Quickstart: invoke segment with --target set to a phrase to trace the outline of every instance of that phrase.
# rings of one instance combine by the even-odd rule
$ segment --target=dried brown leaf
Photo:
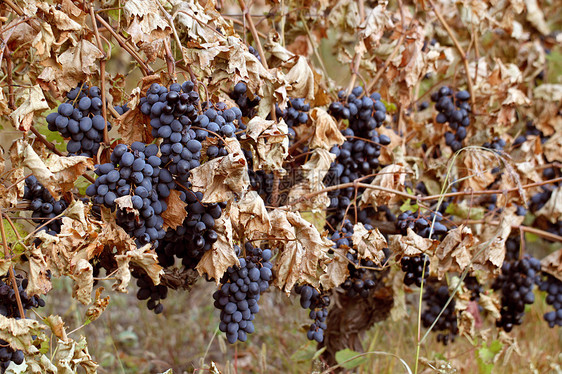
[[[145,271],[155,285],[160,284],[160,277],[163,272],[162,268],[159,264],[157,255],[150,245],[150,243],[140,248],[135,246],[122,254],[115,255],[115,260],[118,267],[114,276],[117,282],[112,286],[115,291],[126,293],[128,284],[131,278],[131,274],[130,265],[131,263]]]
[[[542,270],[548,273],[562,281],[562,249],[560,249],[550,254],[541,260],[541,264]]]
[[[389,242],[389,249],[394,253],[398,255],[411,256],[416,256],[424,253],[431,257],[432,257],[439,241],[421,237],[408,227],[406,236],[400,235],[391,235]]]
[[[96,289],[95,297],[93,305],[90,306],[86,312],[86,316],[89,321],[94,321],[100,317],[100,316],[105,310],[109,304],[110,296],[107,296],[101,299],[101,295],[105,287],[100,287]]]
[[[271,229],[270,219],[263,200],[256,191],[247,191],[240,199],[231,202],[228,208],[228,214],[232,223],[234,230],[239,233],[239,238],[243,234],[248,240],[261,239],[267,236]]]
[[[49,109],[49,107],[42,90],[38,84],[31,87],[24,89],[22,97],[23,100],[10,115],[10,118],[14,127],[21,131],[27,132],[33,123],[34,115],[40,113],[45,110]]]
[[[371,185],[393,190],[402,191],[404,190],[404,184],[408,170],[405,166],[394,164],[385,167],[378,172]],[[363,195],[361,201],[361,205],[371,204],[375,209],[382,205],[391,205],[400,202],[402,198],[394,193],[375,189],[367,189]]]
[[[272,226],[271,235],[277,239],[271,241],[274,246],[280,249],[278,258],[275,265],[275,275],[276,273],[275,285],[289,294],[296,283],[308,283],[314,286],[319,286],[318,277],[317,273],[320,262],[327,259],[327,253],[334,244],[325,238],[322,238],[317,230],[313,225],[302,218],[299,213],[288,212],[277,209],[270,212],[270,217]]]
[[[349,276],[349,267],[348,269],[349,262],[346,257],[348,249],[340,247],[333,248],[334,255],[329,259],[322,262],[326,265],[326,272],[320,276],[320,284],[324,287],[322,288],[328,290],[340,286]]]
[[[237,266],[240,264],[234,248],[231,218],[223,214],[220,218],[215,221],[215,230],[219,237],[210,250],[206,251],[196,268],[200,275],[206,274],[211,278],[215,279],[216,283],[219,284],[220,280],[227,269],[231,266]]]
[[[388,247],[387,241],[377,228],[371,230],[367,230],[362,223],[359,223],[354,226],[354,232],[352,236],[353,247],[357,250],[359,260],[364,259],[372,260],[375,263],[380,265],[385,258],[384,249]]]
[[[235,138],[226,138],[226,149],[230,152],[227,156],[216,158],[192,170],[190,178],[193,191],[200,191],[204,194],[202,202],[207,203],[216,203],[229,200],[235,194],[241,194],[248,189],[249,185],[248,169],[246,160],[238,142]]]
[[[32,343],[34,339],[32,335],[39,335],[42,330],[46,329],[46,326],[35,320],[29,319],[22,319],[8,318],[0,314],[0,338],[8,343],[14,349],[19,349],[25,352],[32,352],[35,347],[34,347]]]
[[[552,191],[551,196],[544,206],[539,210],[536,213],[537,216],[541,215],[545,217],[553,223],[555,224],[560,218],[562,215],[562,187],[558,187]]]
[[[335,145],[340,145],[344,143],[346,139],[339,130],[336,122],[332,116],[327,113],[324,109],[319,108],[315,108],[310,111],[311,126],[313,129],[313,134],[309,146],[311,148],[321,148],[329,150]]]
[[[98,366],[89,353],[86,338],[82,336],[78,342],[70,339],[68,341],[58,340],[54,356],[52,361],[57,367],[59,373],[75,373],[79,372],[78,366],[80,367],[88,374],[96,374]]]
[[[43,320],[47,326],[51,329],[52,333],[59,339],[63,341],[67,341],[68,339],[64,326],[65,324],[61,317],[57,315],[51,315],[49,316]]]
[[[84,304],[85,306],[91,302],[91,294],[93,290],[93,268],[89,261],[83,259],[79,259],[74,268],[74,271],[71,277],[74,281],[72,297]]]
[[[463,165],[465,166],[463,176],[468,178],[464,180],[463,184],[464,188],[476,191],[481,191],[486,190],[487,186],[491,184],[495,179],[495,177],[491,171],[495,166],[499,166],[500,162],[491,152],[487,152],[480,149],[469,149],[463,153]]]
[[[435,252],[435,258],[437,258],[439,262],[437,266],[439,280],[446,274],[450,272],[462,272],[466,267],[470,266],[478,240],[473,236],[472,231],[467,227],[462,225],[449,231],[448,233],[438,246]]]
[[[314,74],[305,57],[298,56],[296,62],[286,75],[285,78],[290,87],[291,88],[286,91],[293,97],[305,98],[310,101],[314,100],[315,87]]]
[[[171,190],[169,195],[166,199],[167,208],[161,215],[164,221],[163,228],[165,229],[170,228],[175,229],[183,224],[184,221],[187,216],[187,212],[185,208],[187,205],[180,197],[181,193],[177,190]]]

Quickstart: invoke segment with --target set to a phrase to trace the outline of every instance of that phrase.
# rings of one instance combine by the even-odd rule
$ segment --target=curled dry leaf
[[[401,256],[416,256],[424,253],[431,257],[432,257],[439,241],[421,237],[412,230],[408,228],[406,236],[398,235],[391,235],[389,242],[389,249],[394,253]]]
[[[91,302],[91,294],[93,290],[93,268],[89,261],[83,259],[79,259],[74,268],[74,272],[71,276],[75,283],[74,283],[72,296],[83,304],[86,305]]]
[[[157,255],[151,245],[149,244],[137,249],[136,245],[125,252],[114,256],[118,267],[114,276],[116,279],[116,283],[112,286],[115,291],[127,293],[127,287],[131,278],[130,263],[144,270],[151,279],[154,285],[158,285],[160,282],[160,277],[163,272],[162,268],[159,264]]]
[[[98,68],[98,60],[104,57],[104,53],[97,48],[94,44],[86,39],[82,39],[79,43],[70,47],[63,53],[56,57],[57,64],[54,64],[51,68],[53,73],[48,76],[43,76],[46,70],[41,74],[46,82],[54,80],[59,89],[64,92],[70,90],[75,87],[81,82],[85,81],[88,77],[96,72]]]
[[[334,255],[322,262],[326,265],[326,270],[320,277],[320,283],[325,290],[332,289],[342,284],[349,276],[349,267],[348,269],[349,262],[346,257],[348,249],[340,247],[333,248]]]
[[[128,213],[134,213],[134,215],[138,217],[140,213],[139,212],[138,210],[133,207],[132,196],[130,195],[125,195],[115,199],[115,203],[118,209],[124,210]]]
[[[76,179],[88,169],[93,169],[93,159],[84,156],[62,157],[55,154],[50,154],[44,162],[25,139],[18,139],[12,145],[10,150],[11,154],[12,164],[15,167],[28,167],[36,177],[40,183],[44,185],[55,198],[61,194],[71,190],[74,186]]]
[[[157,40],[167,37],[172,31],[168,23],[163,17],[158,6],[154,1],[146,0],[127,0],[124,5],[125,19],[129,20],[127,32],[132,38],[133,43],[151,43]]]
[[[28,277],[29,282],[26,291],[29,295],[45,294],[52,289],[49,273],[49,268],[41,251],[38,247],[32,246],[31,251],[27,252],[27,255],[29,262],[30,271]]]
[[[33,341],[33,335],[39,335],[41,331],[46,329],[47,327],[36,320],[28,319],[22,319],[8,318],[0,314],[0,339],[7,341],[13,349],[19,349],[23,351],[32,353],[35,348],[32,343]]]
[[[292,187],[289,193],[289,202],[298,202],[290,207],[297,211],[319,211],[327,208],[330,202],[327,191],[317,194],[317,192],[325,189],[324,179],[329,170],[331,165],[335,158],[334,154],[322,148],[316,148],[313,152],[308,161],[301,167],[302,171],[301,174],[304,181]],[[315,195],[309,198],[304,198],[311,193]],[[331,180],[332,184],[338,184]],[[336,177],[331,175],[329,177]]]
[[[89,321],[94,321],[99,318],[99,317],[105,310],[109,304],[110,296],[103,297],[102,299],[101,295],[105,287],[100,287],[96,289],[95,297],[93,305],[90,306],[86,312],[86,316]]]
[[[260,117],[254,124],[251,135],[252,139],[255,139],[252,149],[254,170],[261,169],[285,172],[282,167],[284,159],[288,156],[289,143],[288,138],[288,127],[282,118],[278,122],[262,120]],[[264,127],[266,123],[270,126]],[[263,127],[263,130],[258,134]]]
[[[177,190],[171,190],[170,195],[166,198],[167,208],[161,215],[164,221],[163,227],[165,231],[168,228],[176,229],[177,227],[182,225],[184,221],[187,216],[187,212],[185,208],[188,204],[180,199],[181,192]]]
[[[277,209],[270,212],[271,225],[272,225],[271,235],[275,238],[271,240],[273,246],[279,248],[279,255],[275,265],[275,275],[276,273],[275,285],[282,290],[289,294],[296,283],[308,283],[314,286],[318,287],[318,268],[320,263],[328,259],[327,253],[332,247],[334,243],[327,239],[321,237],[318,231],[313,225],[302,218],[299,213],[288,212]]]
[[[131,144],[136,141],[147,143],[149,143],[154,139],[151,133],[150,118],[142,113],[139,106],[138,106],[128,111],[115,120],[115,124],[118,128],[118,132],[125,144]]]
[[[296,63],[294,64],[286,75],[285,78],[290,88],[287,90],[291,97],[305,98],[310,101],[314,100],[315,87],[314,74],[305,57],[301,56],[297,56]]]
[[[80,367],[88,374],[96,374],[98,366],[89,353],[85,336],[81,336],[80,340],[76,341],[69,339],[68,341],[58,340],[56,349],[55,350],[55,354],[52,361],[56,366],[58,370],[58,373],[75,373],[79,372],[78,366]]]
[[[230,203],[228,209],[228,215],[232,224],[234,231],[238,232],[240,237],[242,233],[248,239],[252,240],[257,239],[261,239],[267,236],[271,229],[270,219],[263,200],[255,190],[248,191],[239,199]]]
[[[435,252],[435,256],[438,260],[437,270],[439,279],[449,272],[462,272],[466,267],[470,266],[472,260],[474,256],[474,251],[477,247],[478,241],[473,235],[469,227],[462,225],[449,231],[445,238],[439,244]]]
[[[248,169],[246,160],[238,142],[235,138],[226,138],[226,148],[230,153],[226,156],[220,157],[212,160],[192,170],[191,171],[190,179],[193,191],[201,191],[204,195],[202,201],[204,203],[216,203],[229,200],[235,194],[241,194],[248,189],[249,185]]]
[[[68,339],[64,326],[65,324],[61,317],[57,315],[51,315],[46,318],[43,321],[51,330],[54,335],[59,339],[66,342]]]
[[[552,193],[550,198],[544,206],[538,211],[536,213],[537,217],[539,215],[545,216],[548,219],[555,224],[559,220],[562,215],[562,187],[557,187]]]
[[[560,249],[547,256],[541,260],[541,266],[542,270],[548,273],[562,281],[562,249]]]
[[[224,273],[230,266],[236,266],[240,264],[237,256],[234,250],[233,236],[231,219],[224,213],[220,218],[215,221],[215,230],[219,237],[210,250],[206,251],[196,268],[200,275],[207,274],[211,278],[215,279],[215,280],[218,285]]]
[[[467,149],[462,156],[463,157],[462,161],[465,168],[463,169],[464,173],[461,177],[467,177],[463,182],[463,188],[478,191],[486,190],[489,185],[495,180],[495,176],[491,172],[494,167],[501,166],[501,162],[496,155],[492,152],[485,151],[481,149]]]
[[[56,28],[62,31],[78,31],[82,29],[82,25],[73,20],[68,14],[62,11],[57,9],[57,7],[46,2],[37,2],[36,4],[39,9],[44,13],[44,16],[49,23],[56,26]]]
[[[329,150],[335,145],[341,145],[347,140],[340,131],[334,118],[323,109],[319,108],[315,108],[310,111],[311,127],[313,128],[313,132],[309,147],[312,148],[321,148]]]
[[[385,167],[377,173],[377,175],[371,183],[372,186],[376,186],[391,190],[403,191],[406,175],[409,169],[401,165],[393,164]],[[391,205],[400,202],[402,198],[391,192],[372,188],[374,189],[367,189],[363,195],[361,201],[361,205],[371,204],[376,210],[379,205]]]
[[[35,85],[30,88],[24,90],[22,96],[23,102],[10,114],[10,118],[14,127],[21,131],[27,132],[33,123],[34,116],[36,112],[41,112],[50,108],[49,107],[42,90],[39,85]]]
[[[474,260],[472,267],[476,270],[481,270],[483,278],[491,278],[501,270],[506,252],[505,243],[512,230],[512,226],[519,226],[523,221],[525,217],[517,216],[514,212],[515,208],[511,207],[503,210],[501,216],[501,220],[499,226],[491,225],[486,225],[480,237],[481,241],[473,251],[473,256]]]
[[[362,223],[357,223],[354,227],[354,232],[352,236],[353,247],[357,250],[359,260],[364,259],[372,260],[375,263],[380,265],[385,258],[385,255],[383,249],[388,247],[387,241],[377,228],[371,230],[367,230]]]

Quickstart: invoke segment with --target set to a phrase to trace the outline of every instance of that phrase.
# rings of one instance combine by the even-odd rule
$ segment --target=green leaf
[[[53,143],[58,150],[62,152],[66,152],[66,143],[64,139],[59,132],[55,131],[50,131],[46,124],[40,123],[35,125],[39,133],[43,135],[49,142]]]
[[[310,341],[299,347],[297,351],[291,356],[291,360],[298,362],[305,362],[310,361],[316,359],[319,355],[323,353],[326,348],[325,347],[317,351],[317,346],[315,342]]]
[[[463,219],[468,219],[470,214],[470,219],[478,220],[483,219],[485,212],[486,211],[484,207],[475,206],[469,207],[464,201],[461,205],[454,203],[449,204],[446,209],[446,213],[456,216]]]
[[[404,212],[408,210],[410,210],[414,212],[418,210],[419,208],[417,204],[411,204],[411,200],[409,199],[407,199],[402,205],[400,208],[401,211]]]
[[[342,367],[346,369],[352,369],[360,365],[365,363],[367,361],[367,357],[361,356],[361,353],[348,349],[343,349],[345,350],[338,351],[335,356],[337,363]]]
[[[501,352],[503,345],[499,340],[493,340],[488,347],[484,342],[482,347],[477,351],[477,360],[480,373],[485,374],[491,374],[494,367],[494,358],[497,354]]]

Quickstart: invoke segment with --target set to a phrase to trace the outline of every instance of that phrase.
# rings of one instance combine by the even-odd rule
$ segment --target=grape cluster
[[[290,98],[287,104],[287,108],[284,110],[280,109],[276,104],[276,115],[278,119],[282,118],[287,125],[288,129],[289,144],[292,145],[294,142],[296,134],[294,127],[307,123],[309,118],[308,113],[310,110],[310,104],[305,103],[304,98]]]
[[[8,276],[0,278],[0,315],[5,317],[18,319],[22,318],[19,311],[15,292],[8,280]],[[32,296],[28,295],[26,291],[28,284],[28,279],[24,279],[21,275],[16,275],[16,283],[21,302],[24,310],[41,307],[45,307],[45,301],[36,295]],[[0,339],[0,369],[3,373],[12,361],[15,365],[20,365],[24,359],[24,351],[12,349],[6,341]]]
[[[496,151],[503,151],[506,144],[505,140],[501,138],[497,137],[494,137],[491,142],[487,142],[483,144],[483,147],[486,148]]]
[[[222,102],[213,103],[209,102],[205,102],[203,106],[205,109],[203,114],[199,115],[194,125],[206,130],[206,132],[210,138],[216,137],[216,134],[222,137],[229,138],[235,136],[237,129],[247,129],[241,120],[242,116],[242,111],[237,107],[228,108],[226,104]],[[209,159],[227,155],[228,153],[221,139],[216,145],[211,145],[207,148],[206,155]],[[200,135],[196,130],[197,140],[204,140],[200,138]]]
[[[441,222],[443,218],[441,213],[430,212],[428,215],[425,215],[419,210],[413,213],[410,209],[397,216],[395,223],[396,230],[399,230],[402,235],[407,235],[407,229],[410,228],[418,235],[429,239],[430,231],[432,234],[432,238],[438,238],[442,239],[448,232],[448,228]],[[434,219],[435,221],[433,227],[433,231],[430,230]]]
[[[514,261],[504,261],[501,275],[497,277],[492,285],[493,290],[501,291],[501,318],[496,322],[496,326],[502,328],[509,333],[515,325],[520,325],[523,321],[526,304],[533,304],[535,299],[533,291],[535,284],[539,284],[540,280],[540,261],[533,257],[527,255],[521,259]]]
[[[514,148],[515,147],[520,145],[526,141],[528,136],[539,136],[541,140],[541,144],[547,141],[549,137],[547,137],[534,125],[532,121],[527,121],[525,126],[524,133],[516,137],[516,138],[513,143]]]
[[[170,195],[170,190],[176,188],[172,176],[168,170],[160,168],[161,160],[158,156],[158,146],[154,144],[148,146],[140,142],[135,142],[130,146],[120,144],[116,146],[111,154],[109,163],[98,165],[95,172],[99,177],[86,190],[86,194],[91,197],[99,213],[99,207],[103,205],[113,210],[116,209],[116,199],[127,196],[131,199],[133,210],[125,208],[118,208],[116,212],[117,223],[132,237],[136,239],[136,244],[140,246],[149,243],[154,243],[157,247],[157,241],[164,238],[163,219],[160,214],[168,208],[164,199]]]
[[[242,117],[253,118],[256,112],[256,108],[261,100],[259,96],[255,95],[253,99],[250,99],[248,95],[248,89],[246,83],[240,82],[234,86],[233,90],[229,95],[231,99],[235,101],[242,113]]]
[[[195,192],[187,190],[183,199],[186,204],[187,215],[182,225],[174,229],[169,228],[157,249],[160,264],[165,267],[173,266],[176,257],[182,259],[182,265],[187,268],[194,269],[205,252],[209,250],[218,238],[218,233],[214,230],[216,218],[219,219],[226,204],[222,203],[203,204],[200,202],[203,197],[202,192]]]
[[[546,299],[546,303],[553,306],[554,310],[548,312],[544,314],[543,318],[548,323],[551,328],[555,326],[562,326],[562,281],[549,274],[544,273],[545,277],[541,281],[539,287],[540,291],[546,291],[547,294]]]
[[[155,314],[159,314],[163,312],[164,306],[159,301],[166,298],[168,294],[168,288],[164,285],[160,284],[155,286],[152,279],[145,274],[133,274],[137,280],[137,285],[139,288],[136,295],[138,300],[147,300],[147,306],[149,310],[153,310]]]
[[[447,86],[442,87],[431,95],[431,100],[435,103],[435,107],[438,112],[436,119],[436,123],[448,123],[449,127],[455,133],[448,131],[445,134],[445,140],[447,145],[455,152],[462,148],[462,143],[467,134],[467,128],[470,124],[470,116],[471,108],[468,102],[470,95],[468,91],[463,90],[456,93]]]
[[[341,229],[332,234],[331,239],[335,244],[334,248],[352,248],[346,255],[350,263],[348,264],[349,276],[341,286],[346,292],[349,297],[354,297],[358,295],[365,298],[369,296],[371,290],[373,290],[382,279],[385,273],[384,267],[389,257],[390,253],[387,248],[384,249],[386,257],[385,261],[380,266],[376,264],[371,260],[363,259],[359,260],[357,251],[353,247],[351,236],[353,235],[353,224],[347,219],[342,225]],[[364,229],[373,230],[372,226],[366,224]]]
[[[49,114],[46,118],[49,131],[58,131],[64,138],[71,138],[67,144],[67,150],[70,155],[80,155],[91,157],[97,154],[100,144],[103,140],[104,129],[107,127],[108,132],[111,128],[111,124],[105,121],[102,115],[102,107],[101,90],[96,86],[88,87],[85,83],[73,89],[66,94],[67,101],[59,105],[57,111]]]
[[[161,155],[161,164],[166,166],[170,173],[177,176],[182,183],[187,182],[190,170],[200,165],[202,142],[209,134],[203,129],[192,131],[191,126],[198,118],[199,94],[193,90],[195,84],[191,81],[186,81],[181,85],[177,83],[170,84],[169,89],[157,83],[153,83],[147,91],[146,97],[141,98],[140,109],[143,114],[150,116],[150,123],[152,130],[152,135],[163,139],[160,149]]]
[[[269,288],[269,283],[272,277],[272,265],[269,261],[273,255],[270,249],[262,249],[253,247],[250,242],[245,244],[246,257],[239,257],[240,266],[230,266],[221,280],[219,289],[213,295],[215,307],[221,311],[219,329],[226,333],[227,341],[232,344],[238,340],[242,342],[247,341],[247,335],[254,332],[253,320],[259,311],[258,302],[261,294]]]
[[[483,287],[479,282],[477,278],[473,275],[467,275],[464,280],[464,284],[467,289],[471,292],[471,295],[470,300],[475,301],[479,301],[480,297],[480,294],[484,292],[484,288]]]
[[[390,144],[390,137],[378,133],[376,129],[382,126],[386,118],[386,108],[379,93],[374,93],[370,96],[364,95],[363,88],[358,86],[347,96],[344,90],[338,93],[339,101],[332,102],[329,107],[329,113],[339,120],[347,120],[350,126],[341,132],[347,139],[340,147],[335,146],[329,151],[337,156],[324,179],[324,184],[328,186],[351,182],[361,177],[369,175],[380,166],[379,158],[381,151],[381,147]],[[355,195],[355,188],[337,190],[329,192],[330,204],[327,220],[328,224],[334,227],[345,218],[345,212]],[[366,179],[363,183],[368,183],[371,179]]]
[[[441,311],[444,310],[439,319],[434,327],[435,331],[439,331],[437,337],[437,341],[446,345],[450,342],[454,342],[455,338],[459,333],[457,317],[455,310],[455,301],[453,298],[445,309],[444,308],[450,296],[448,288],[446,285],[435,286],[428,283],[424,296],[425,308],[421,316],[423,326],[429,328],[434,322]]]
[[[35,222],[40,226],[63,212],[67,207],[67,202],[63,199],[55,200],[49,191],[39,182],[35,176],[31,175],[25,179],[25,185],[23,198],[31,201],[30,207],[33,211],[32,216]],[[62,222],[61,219],[56,219],[43,226],[40,230],[44,230],[51,235],[57,235],[60,231]]]
[[[429,276],[429,269],[430,261],[427,255],[424,254],[420,256],[405,256],[401,258],[400,263],[402,271],[405,273],[404,280],[404,284],[408,286],[414,284],[420,288],[423,280],[424,284]]]
[[[330,298],[328,292],[320,292],[313,287],[305,284],[306,285],[299,285],[295,286],[295,292],[300,295],[300,304],[303,309],[310,309],[309,316],[314,322],[311,324],[307,333],[307,338],[310,340],[314,340],[319,343],[323,342],[324,338],[324,332],[327,328],[326,321],[328,314],[328,307],[330,303]]]

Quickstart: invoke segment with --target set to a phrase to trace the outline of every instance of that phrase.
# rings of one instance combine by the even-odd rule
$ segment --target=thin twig
[[[98,49],[99,49],[102,54],[99,64],[100,64],[100,86],[101,90],[102,110],[102,114],[105,124],[103,134],[104,143],[107,147],[110,144],[108,132],[107,119],[107,109],[105,85],[105,71],[107,56],[103,47],[98,29],[93,4],[90,8],[91,21],[93,25],[94,33]]]
[[[142,59],[138,53],[126,42],[124,38],[117,33],[99,14],[96,14],[96,20],[106,28],[112,35],[117,41],[120,45],[123,48],[138,62],[145,76],[153,74],[154,72]]]
[[[244,0],[238,0],[239,5],[244,16],[249,25],[252,36],[254,40],[263,65],[268,70],[268,65],[266,59],[259,37],[252,18],[245,4]]]
[[[442,15],[431,0],[428,1],[438,19],[447,32],[460,55],[464,65],[467,81],[468,86],[468,90],[470,94],[471,105],[474,107],[475,105],[475,100],[473,88],[473,84],[472,77],[470,76],[468,60],[464,50],[455,36],[452,30]]]
[[[364,40],[361,40],[358,42],[362,44],[362,48],[360,48],[358,52],[357,50],[352,61],[352,73],[350,81],[348,86],[347,93],[349,95],[354,87],[357,76],[359,71],[361,60],[366,49],[364,44]],[[360,24],[363,24],[365,17],[365,12],[364,7],[363,0],[358,0],[358,5],[360,16]]]
[[[401,35],[396,45],[390,55],[386,60],[383,66],[377,73],[369,85],[367,86],[366,91],[369,92],[372,90],[378,81],[382,76],[400,49],[405,40],[406,35],[405,20],[402,1],[398,0],[401,18]],[[408,28],[411,26],[409,24]]]

